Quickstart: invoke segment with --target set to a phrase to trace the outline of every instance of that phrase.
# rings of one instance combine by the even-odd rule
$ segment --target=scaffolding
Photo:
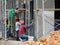
[[[54,0],[34,0],[34,5],[33,6],[34,6],[34,9],[32,9],[34,11],[34,14],[33,17],[34,17],[33,22],[34,22],[34,37],[35,37],[35,39],[38,39],[39,37],[48,35],[51,31],[54,31],[54,12],[55,10],[60,10],[60,9],[55,9],[55,5],[54,5],[55,3],[54,3],[55,1]],[[13,0],[10,0],[6,2],[6,0],[5,1],[2,0],[0,1],[1,4],[0,4],[1,6],[0,7],[1,9],[0,10],[1,12],[0,14],[1,16],[0,17],[1,17],[1,20],[3,18],[3,19],[6,19],[7,16],[9,18],[9,9],[12,8],[16,9],[16,8],[20,8],[16,11],[18,13],[19,18],[21,18],[24,19],[25,18],[25,23],[26,25],[30,25],[31,17],[30,16],[31,16],[31,12],[30,11],[31,8],[30,8],[30,2],[31,0],[15,0],[14,2]],[[4,30],[5,38],[6,38],[6,29],[5,28],[6,28],[6,25],[5,24],[1,24],[5,26],[5,28],[4,28],[5,30]],[[5,8],[3,8],[4,6],[3,3],[5,2]],[[30,32],[28,31],[28,35],[30,35]],[[15,28],[13,27],[14,25],[13,25],[12,28]],[[12,29],[13,31],[14,29]],[[8,6],[9,3],[9,6]],[[5,22],[6,20],[4,21]],[[27,29],[30,30],[30,29]],[[10,3],[10,2],[12,2]],[[6,4],[6,3],[8,3]],[[2,15],[4,15],[2,16]],[[8,15],[6,16],[6,15]],[[7,6],[6,5],[7,5]],[[13,22],[12,22],[13,23]],[[60,25],[60,24],[59,25]],[[58,26],[58,25],[57,25]]]
[[[6,38],[5,35],[6,37],[5,33],[6,29],[5,31],[6,25],[5,23],[6,19],[5,21],[6,17],[6,11],[5,13],[6,7],[5,8],[6,3],[5,5],[5,0],[0,0],[0,38],[5,39]]]
[[[30,14],[30,9],[32,9],[30,8],[30,0],[15,0],[16,3],[15,4],[13,4],[13,1],[8,1],[6,3],[8,3],[9,2],[9,5],[6,6],[6,13],[8,16],[5,17],[8,17],[9,20],[9,14],[8,13],[9,13],[9,10],[11,8],[15,9],[15,10],[18,14],[19,19],[24,19],[25,20],[25,25],[30,25],[30,21],[31,21],[30,15],[32,15]],[[14,20],[14,21],[11,21],[12,25],[11,29],[12,31],[11,31],[13,33],[14,30],[16,30],[14,29],[15,28],[15,25],[12,24],[15,23],[15,20],[14,19],[16,15],[14,14],[14,16],[12,20]],[[27,29],[28,34],[30,36],[30,29]],[[16,8],[18,8],[18,10],[16,10]],[[14,33],[13,35],[15,35]],[[10,3],[10,2],[12,2]],[[9,6],[10,6],[10,7]],[[8,8],[9,7],[9,8]]]

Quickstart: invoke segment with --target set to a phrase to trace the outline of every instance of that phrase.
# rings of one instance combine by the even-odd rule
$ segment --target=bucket
[[[31,41],[35,40],[34,39],[34,37],[32,36],[28,36],[28,40]]]

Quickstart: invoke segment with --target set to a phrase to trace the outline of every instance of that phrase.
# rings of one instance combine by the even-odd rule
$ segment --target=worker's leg
[[[19,40],[18,31],[16,31],[17,36],[16,40]]]
[[[22,41],[22,40],[21,36],[23,35],[19,35],[19,40]]]
[[[9,38],[9,29],[7,27],[6,34],[7,38]]]
[[[9,27],[8,31],[9,29],[9,37],[11,37],[11,28]]]
[[[21,37],[23,39],[29,40],[28,39],[28,35],[23,34]]]

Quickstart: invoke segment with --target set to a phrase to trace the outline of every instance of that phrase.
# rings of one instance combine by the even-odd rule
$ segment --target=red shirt
[[[21,25],[19,31],[19,33],[20,35],[25,33],[25,30],[27,26],[23,25]]]

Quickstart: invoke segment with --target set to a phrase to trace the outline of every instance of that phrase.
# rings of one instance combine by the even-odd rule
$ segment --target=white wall
[[[46,36],[46,35],[49,35],[51,31],[54,31],[54,11],[44,11],[44,21],[43,21],[43,16],[42,16],[43,14],[42,11],[35,12],[36,14],[35,14],[35,35],[37,39],[40,38],[41,36]],[[43,25],[43,23],[45,24]],[[44,26],[44,27],[43,26]]]
[[[44,29],[46,30],[43,31],[44,35],[48,35],[51,31],[54,31],[54,11],[44,11],[44,22],[45,26],[44,24],[45,28]]]
[[[37,39],[43,35],[43,34],[42,31],[43,33],[42,26],[42,12],[35,12],[35,38]]]

